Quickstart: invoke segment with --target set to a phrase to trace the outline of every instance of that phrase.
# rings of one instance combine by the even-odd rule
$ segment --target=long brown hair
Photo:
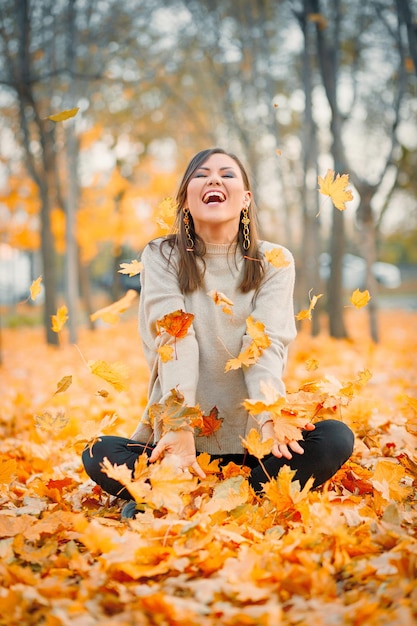
[[[202,285],[205,269],[204,257],[206,250],[205,242],[195,231],[191,213],[189,217],[189,233],[194,243],[192,251],[186,234],[183,216],[183,209],[186,201],[188,185],[194,174],[213,154],[225,154],[235,161],[241,172],[245,189],[250,191],[251,187],[248,175],[242,163],[238,157],[220,148],[211,148],[199,152],[190,161],[183,176],[176,195],[177,211],[173,234],[165,238],[161,244],[161,252],[169,262],[174,246],[178,251],[178,279],[182,293],[191,293]],[[243,226],[240,220],[237,238],[237,243],[245,259],[244,272],[239,288],[244,294],[259,287],[265,272],[265,268],[258,246],[258,235],[256,209],[252,199],[248,208],[250,245],[246,250],[244,247]],[[164,248],[168,244],[172,249],[167,258],[164,252]],[[202,263],[198,264],[197,259],[201,259]]]

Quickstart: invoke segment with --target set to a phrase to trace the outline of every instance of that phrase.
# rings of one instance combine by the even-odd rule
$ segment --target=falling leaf
[[[323,14],[319,13],[308,13],[307,19],[311,22],[316,23],[319,29],[322,30],[326,29],[328,24],[328,21]]]
[[[213,407],[208,415],[202,415],[202,424],[199,429],[198,436],[208,437],[216,433],[221,427],[223,422],[223,418],[218,418],[218,411],[217,407]]]
[[[184,396],[176,389],[171,389],[170,396],[162,403],[157,403],[150,406],[149,410],[149,414],[151,422],[161,424],[163,433],[173,430],[177,430],[186,426],[194,426],[201,422],[202,413],[198,406],[189,407],[184,402]]]
[[[286,267],[290,265],[290,261],[286,259],[285,254],[282,248],[274,248],[271,250],[265,252],[265,256],[268,262],[274,267],[279,268]]]
[[[265,332],[265,327],[263,323],[255,320],[250,315],[246,320],[246,332],[252,339],[248,346],[241,351],[238,356],[227,361],[225,368],[225,372],[241,368],[243,366],[249,367],[258,361],[264,350],[270,346],[271,342],[268,336]]]
[[[51,329],[52,327],[53,332],[59,333],[62,329],[66,322],[68,318],[68,312],[67,308],[64,304],[63,306],[59,307],[56,314],[51,316],[52,324]]]
[[[367,304],[371,298],[371,297],[368,290],[361,291],[357,288],[352,294],[350,300],[353,305],[357,308],[361,308],[367,305]]]
[[[90,361],[88,365],[92,373],[107,381],[109,383],[118,391],[125,391],[127,388],[127,382],[129,377],[127,368],[123,363],[117,362],[110,364],[103,360],[96,361]]]
[[[221,307],[223,312],[227,314],[232,315],[233,313],[233,309],[234,303],[221,292],[215,290],[211,290],[206,294],[211,297],[215,304]]]
[[[305,363],[306,370],[309,371],[317,370],[319,366],[319,364],[317,360],[315,359],[308,359]]]
[[[185,312],[180,309],[166,315],[157,321],[158,334],[165,330],[170,335],[176,338],[184,338],[188,332],[189,328],[193,322],[194,316],[193,314]]]
[[[178,205],[172,197],[165,197],[162,201],[158,206],[158,214],[156,218],[157,224],[164,230],[171,230],[174,223],[175,217],[177,211]]]
[[[51,115],[46,118],[54,122],[61,122],[76,116],[79,110],[79,107],[76,107],[76,108],[65,110],[59,113]]]
[[[107,323],[114,324],[118,322],[120,314],[121,314],[131,307],[138,297],[137,290],[129,289],[121,299],[107,306],[102,308],[90,315],[91,321],[95,321],[100,318]]]
[[[173,360],[174,354],[174,348],[172,345],[166,344],[162,346],[160,346],[157,350],[157,351],[163,363],[165,363],[171,360]]]
[[[274,443],[274,439],[269,439],[262,441],[259,431],[253,428],[249,432],[246,438],[242,438],[242,444],[248,451],[250,455],[257,457],[255,458],[261,459],[268,454],[270,454]]]
[[[297,320],[301,320],[306,319],[311,320],[312,318],[312,312],[314,309],[317,303],[318,299],[322,297],[324,295],[322,294],[317,294],[319,295],[312,296],[310,299],[310,304],[309,309],[303,310],[301,311],[295,316]]]
[[[130,277],[136,276],[136,275],[140,274],[143,269],[143,263],[139,261],[136,258],[129,263],[121,263],[120,266],[122,269],[118,270],[119,273],[128,275]]]
[[[54,395],[64,392],[71,386],[72,382],[72,377],[73,376],[69,375],[68,376],[64,376],[57,384],[57,388]]]
[[[342,211],[346,209],[345,202],[353,200],[353,195],[350,190],[346,190],[346,186],[349,184],[348,175],[346,174],[341,175],[337,174],[335,179],[335,172],[329,168],[326,175],[324,178],[318,176],[319,192],[324,195],[328,195],[332,200],[335,207]]]
[[[30,287],[30,296],[33,301],[35,301],[38,295],[41,293],[42,289],[41,283],[42,281],[42,276],[40,276],[35,280],[33,281]]]

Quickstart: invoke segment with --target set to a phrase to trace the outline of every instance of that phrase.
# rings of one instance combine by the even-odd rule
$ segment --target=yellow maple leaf
[[[227,314],[232,315],[233,313],[233,308],[234,304],[224,293],[215,290],[211,290],[206,294],[211,297],[215,304],[222,307],[222,311]]]
[[[310,297],[310,305],[308,309],[300,311],[296,316],[295,316],[298,321],[305,319],[311,320],[312,318],[312,312],[314,309],[317,303],[318,299],[322,297],[323,295],[324,294],[319,294],[314,296]]]
[[[161,462],[151,467],[150,482],[152,489],[150,495],[152,501],[156,508],[164,507],[171,511],[180,512],[184,507],[185,503],[182,496],[194,490],[197,485],[198,479],[187,470],[179,468],[175,459],[171,457],[164,457]]]
[[[149,417],[152,423],[156,423],[161,424],[162,428],[163,434],[171,430],[177,430],[185,426],[190,426],[197,427],[200,423],[202,426],[202,413],[199,406],[187,406],[184,402],[184,396],[175,388],[171,390],[170,394],[163,403],[155,403],[149,407]]]
[[[51,433],[55,433],[59,432],[65,428],[69,422],[69,418],[65,414],[64,410],[59,410],[54,414],[48,411],[45,411],[41,414],[37,414],[34,416],[35,426],[40,429],[45,430]]]
[[[157,351],[163,363],[165,363],[171,360],[173,360],[174,356],[174,348],[172,345],[166,344],[162,346],[160,346],[157,350]]]
[[[117,481],[127,489],[137,504],[142,504],[148,501],[151,488],[148,481],[150,474],[150,470],[148,464],[148,459],[146,454],[140,454],[136,462],[134,472],[125,464],[121,465],[116,464],[112,465],[108,458],[104,458],[101,467],[103,472],[109,477]]]
[[[271,416],[275,415],[276,416],[281,415],[281,411],[284,406],[286,406],[287,402],[286,397],[280,396],[272,386],[261,381],[260,388],[265,400],[258,400],[246,399],[242,404],[247,411],[252,415],[256,416],[264,412],[268,412]]]
[[[118,270],[118,273],[125,274],[131,277],[136,276],[134,275],[140,274],[143,269],[143,263],[139,261],[136,258],[129,263],[121,263],[120,266],[122,269]]]
[[[60,122],[64,121],[73,117],[78,113],[80,107],[76,107],[71,109],[65,110],[56,114],[51,115],[46,118],[54,122]]]
[[[42,276],[40,276],[35,280],[33,281],[30,287],[30,296],[33,301],[35,301],[38,295],[41,293],[42,289],[41,283],[42,281]]]
[[[312,371],[318,369],[319,365],[318,361],[316,359],[312,358],[313,359],[307,359],[307,361],[305,363],[305,367],[307,371]]]
[[[83,421],[82,430],[75,438],[74,442],[76,444],[80,442],[85,443],[88,447],[92,457],[92,449],[95,443],[100,440],[101,436],[117,422],[118,418],[118,414],[114,413],[112,414],[106,414],[98,426],[94,420],[88,420],[84,422]]]
[[[15,474],[17,467],[17,463],[15,459],[10,459],[6,458],[0,460],[0,484],[10,485]]]
[[[203,512],[211,515],[220,511],[231,511],[247,502],[250,496],[250,491],[247,479],[240,475],[227,478],[216,484],[211,500],[203,506]]]
[[[341,175],[337,174],[335,179],[335,172],[329,168],[325,177],[318,176],[319,192],[324,195],[328,195],[332,200],[333,203],[336,208],[342,211],[346,209],[345,202],[353,200],[353,195],[350,190],[346,190],[346,186],[349,184],[348,175],[346,174]]]
[[[174,199],[171,197],[165,197],[158,206],[158,214],[156,218],[157,224],[164,230],[171,230],[174,222],[176,213],[178,206]]]
[[[350,298],[351,303],[357,308],[361,308],[367,305],[367,304],[371,298],[371,297],[368,290],[360,291],[360,289],[356,289],[352,294]]]
[[[242,444],[248,451],[252,455],[259,459],[271,453],[272,447],[274,443],[273,439],[262,441],[260,432],[253,428],[249,432],[246,438],[242,438]]]
[[[127,389],[127,381],[129,377],[127,368],[123,363],[117,362],[110,364],[103,360],[98,360],[96,361],[90,361],[88,365],[92,373],[107,381],[118,391],[123,391]]]
[[[129,289],[122,298],[111,304],[98,310],[90,316],[91,321],[95,321],[100,318],[107,323],[114,324],[119,321],[119,315],[126,311],[135,301],[138,297],[137,290]]]
[[[264,350],[270,346],[271,342],[268,336],[265,332],[265,327],[262,322],[254,320],[252,316],[249,316],[246,320],[246,332],[252,339],[249,345],[242,350],[237,357],[228,360],[225,366],[225,372],[241,368],[243,366],[249,367],[258,361]]]
[[[277,477],[264,484],[263,490],[266,496],[274,506],[278,512],[282,512],[294,508],[294,506],[306,499],[308,493],[311,489],[314,482],[314,478],[309,479],[301,491],[299,481],[294,481],[295,470],[292,470],[288,465],[284,465],[280,470]]]
[[[51,327],[54,332],[59,333],[62,329],[66,322],[68,318],[68,310],[65,304],[64,306],[59,307],[56,314],[51,316],[52,323]]]
[[[286,259],[284,252],[281,248],[274,248],[271,250],[265,252],[265,256],[268,262],[272,265],[277,268],[285,267],[290,265],[290,261]]]
[[[406,477],[406,471],[404,467],[396,462],[389,460],[381,460],[377,462],[371,482],[374,487],[382,496],[387,501],[391,499],[398,501],[400,501],[404,499],[413,492],[413,488],[402,483]]]

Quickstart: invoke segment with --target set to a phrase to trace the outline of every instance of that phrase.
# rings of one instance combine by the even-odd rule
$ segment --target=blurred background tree
[[[370,334],[377,340],[377,286],[372,269],[377,258],[397,263],[412,257],[417,211],[415,174],[417,138],[416,6],[411,0],[180,0],[118,1],[114,0],[3,0],[0,15],[0,203],[2,252],[18,249],[32,260],[32,279],[43,274],[45,340],[54,345],[58,340],[49,323],[61,299],[68,306],[70,339],[76,341],[77,325],[88,320],[94,306],[92,283],[108,286],[110,299],[120,297],[119,262],[140,256],[144,243],[161,232],[155,218],[161,200],[175,193],[180,174],[194,152],[217,144],[239,154],[250,167],[264,236],[293,250],[297,266],[296,306],[304,309],[309,292],[325,291],[325,301],[332,336],[345,337],[343,269],[344,251],[359,253],[366,261],[366,281],[357,287],[371,290]],[[343,214],[317,194],[317,178],[330,168],[350,176],[355,199]],[[60,123],[48,119],[52,114],[78,107],[78,115]],[[327,288],[323,284],[320,260],[322,252],[331,255]],[[320,331],[318,310],[311,330]]]

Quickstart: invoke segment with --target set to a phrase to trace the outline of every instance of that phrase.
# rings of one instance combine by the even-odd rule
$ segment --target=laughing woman
[[[256,214],[249,179],[243,164],[236,156],[217,147],[197,153],[187,167],[177,194],[177,216],[174,234],[150,242],[143,251],[139,313],[139,330],[150,372],[149,396],[147,407],[131,439],[114,436],[104,437],[83,453],[84,466],[90,477],[109,493],[130,500],[129,492],[117,481],[106,476],[101,470],[101,463],[106,456],[112,464],[127,464],[132,470],[139,455],[145,452],[152,463],[164,456],[174,455],[181,468],[191,468],[203,479],[205,474],[197,463],[196,452],[207,452],[214,458],[220,458],[222,466],[231,461],[250,467],[250,482],[257,493],[268,479],[257,459],[244,452],[242,440],[254,426],[260,431],[264,439],[274,439],[272,451],[262,462],[270,477],[276,477],[282,465],[290,465],[302,487],[313,475],[315,488],[331,477],[352,454],[354,439],[353,433],[343,422],[326,419],[314,425],[307,422],[298,439],[282,443],[276,440],[272,419],[267,412],[260,414],[255,422],[242,405],[244,399],[262,399],[262,383],[268,383],[280,396],[285,396],[283,377],[288,347],[296,334],[293,305],[294,265],[291,253],[282,246],[259,240],[256,227]],[[149,407],[166,402],[174,388],[182,395],[187,406],[199,405],[205,415],[215,406],[223,423],[214,436],[196,437],[191,426],[162,433],[161,423],[150,420]],[[263,325],[271,343],[251,365],[225,372],[226,361],[249,346],[251,339],[246,329],[249,316]],[[157,321],[179,309],[194,316],[186,336],[177,341],[167,332],[159,333]],[[287,261],[278,268],[267,262],[265,253],[277,248]],[[210,294],[217,293],[232,305],[233,315],[227,315],[214,301]],[[159,348],[175,342],[175,359],[161,359]],[[122,517],[134,517],[137,512],[132,500],[123,508]]]

